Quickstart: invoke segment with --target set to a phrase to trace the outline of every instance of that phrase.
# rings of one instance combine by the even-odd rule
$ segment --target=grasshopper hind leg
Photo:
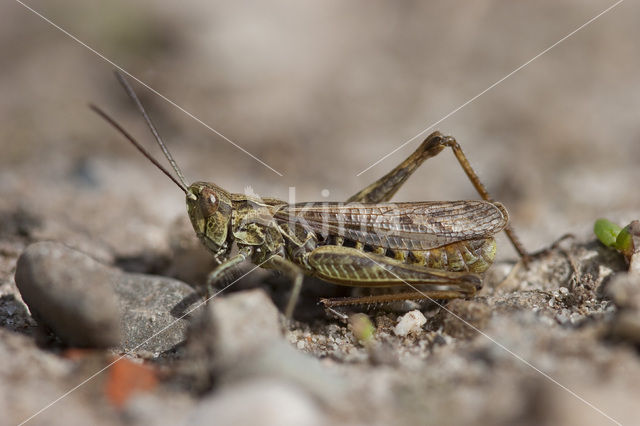
[[[446,271],[423,266],[407,264],[385,256],[344,246],[321,246],[309,253],[306,260],[316,276],[326,281],[348,286],[383,288],[406,286],[403,292],[359,297],[321,300],[325,307],[332,307],[350,305],[387,303],[406,300],[463,298],[473,296],[482,284],[481,276],[475,273]]]
[[[387,304],[411,300],[427,300],[431,301],[440,300],[446,300],[469,297],[473,296],[474,292],[469,292],[457,290],[425,290],[423,291],[413,291],[398,293],[380,294],[367,296],[321,299],[320,302],[326,308],[331,308],[347,306],[362,305],[374,305]]]
[[[436,131],[429,135],[415,151],[401,163],[381,178],[352,196],[346,201],[364,203],[376,203],[389,201],[412,174],[428,159],[434,157],[447,147],[451,148],[461,167],[476,190],[484,201],[495,202],[481,181],[455,138],[443,135]],[[516,251],[526,264],[529,259],[529,255],[518,239],[510,225],[507,225],[504,230]]]
[[[381,178],[352,196],[347,200],[348,202],[375,203],[390,201],[393,196],[422,163],[429,158],[436,156],[445,147],[442,143],[443,137],[439,132],[434,132],[426,138],[424,142],[408,157],[391,171]]]

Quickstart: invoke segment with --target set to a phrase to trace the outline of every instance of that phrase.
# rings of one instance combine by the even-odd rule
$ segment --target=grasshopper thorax
[[[189,217],[193,227],[198,237],[207,248],[214,254],[216,258],[226,253],[230,249],[229,239],[230,233],[228,232],[232,214],[232,203],[230,194],[221,188],[211,183],[205,182],[197,182],[190,185],[186,193],[186,200]]]

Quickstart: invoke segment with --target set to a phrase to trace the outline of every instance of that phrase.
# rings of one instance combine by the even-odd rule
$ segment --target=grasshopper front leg
[[[252,253],[251,247],[243,247],[238,254],[222,263],[207,276],[206,285],[206,290],[207,298],[211,297],[214,293],[214,288],[215,284],[230,276],[239,264],[245,261]]]
[[[277,270],[289,276],[292,282],[292,290],[285,311],[285,318],[291,318],[299,297],[301,291],[304,275],[302,269],[289,260],[277,255],[274,255],[261,265],[265,268]]]

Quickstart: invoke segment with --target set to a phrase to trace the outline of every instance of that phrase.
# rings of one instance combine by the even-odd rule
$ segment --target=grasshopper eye
[[[200,205],[202,210],[206,212],[213,212],[217,210],[219,201],[215,193],[211,191],[203,191],[202,195],[200,199]]]

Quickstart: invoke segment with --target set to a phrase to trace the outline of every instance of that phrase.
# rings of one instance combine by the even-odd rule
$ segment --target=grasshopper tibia
[[[377,305],[410,300],[445,300],[461,298],[472,296],[473,295],[458,291],[442,290],[427,290],[425,291],[417,291],[385,294],[335,299],[321,299],[320,302],[325,308],[333,308],[345,306],[364,305]]]

